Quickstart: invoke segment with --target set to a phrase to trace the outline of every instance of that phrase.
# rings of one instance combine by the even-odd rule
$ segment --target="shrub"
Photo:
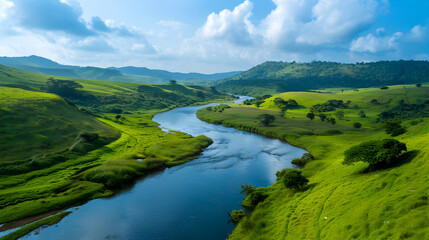
[[[236,224],[243,218],[249,215],[247,213],[245,210],[233,210],[231,214],[230,215],[231,221],[235,224]]]
[[[362,124],[358,122],[355,122],[353,125],[354,128],[361,128]]]
[[[308,153],[304,153],[302,157],[300,158],[294,159],[293,158],[292,163],[300,167],[304,167],[307,163],[313,160],[314,160],[314,156],[312,154]],[[280,174],[281,175],[285,173],[284,172],[277,172],[276,174],[278,178]]]
[[[294,169],[287,169],[281,178],[286,188],[300,190],[306,187],[309,181],[307,178],[302,175],[301,171]]]
[[[263,124],[265,126],[269,126],[269,124],[273,122],[275,120],[275,116],[274,116],[270,114],[260,114],[258,117],[259,121],[260,119],[261,124]]]
[[[379,89],[384,90],[386,90],[390,88],[386,86],[385,86],[384,86]]]
[[[407,151],[405,143],[400,142],[394,139],[386,139],[382,140],[375,140],[361,143],[361,144],[352,147],[344,152],[345,157],[342,164],[347,165],[351,165],[356,162],[361,161],[369,163],[369,169],[373,170],[385,168],[390,166],[399,160],[399,158],[403,151]]]
[[[315,114],[312,112],[309,113],[305,116],[311,120],[313,120],[315,118]]]
[[[388,135],[389,134],[394,137],[397,136],[398,136],[406,132],[406,129],[400,125],[401,123],[401,121],[397,120],[393,121],[386,122],[384,125],[385,127],[385,131]]]

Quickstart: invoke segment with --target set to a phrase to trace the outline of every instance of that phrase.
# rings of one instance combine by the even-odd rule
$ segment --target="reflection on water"
[[[257,135],[203,122],[196,118],[195,112],[203,106],[181,108],[156,115],[153,120],[158,122],[163,129],[181,131],[196,136],[203,134],[213,139],[214,143],[206,149],[199,158],[185,164],[171,168],[147,177],[139,182],[130,190],[109,199],[99,199],[91,201],[75,210],[57,225],[40,231],[38,235],[31,235],[25,239],[80,239],[84,240],[107,239],[225,239],[234,227],[228,220],[227,212],[241,208],[240,203],[243,197],[240,193],[242,184],[250,184],[258,186],[267,186],[275,182],[275,172],[284,168],[291,167],[290,160],[301,156],[305,151],[275,139],[269,139]]]

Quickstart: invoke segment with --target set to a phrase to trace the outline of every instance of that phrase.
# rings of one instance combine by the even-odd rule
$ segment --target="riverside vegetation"
[[[277,173],[277,183],[265,188],[243,185],[244,200],[242,204],[246,209],[252,211],[250,215],[243,211],[233,211],[233,221],[239,222],[229,239],[423,239],[429,238],[428,220],[429,216],[429,149],[427,143],[429,136],[429,86],[419,85],[398,85],[385,88],[372,88],[349,90],[329,89],[327,93],[303,92],[290,92],[257,98],[257,101],[234,105],[221,111],[202,109],[197,112],[199,118],[208,122],[218,124],[285,140],[292,144],[306,149],[310,152],[294,162],[302,167],[301,171],[295,170],[293,176],[303,175],[291,182],[302,183],[299,187],[293,187],[284,175],[289,169]],[[375,162],[356,162],[355,156],[363,160],[360,147],[364,147],[368,154],[376,154]],[[392,150],[378,155],[377,151],[383,151],[380,146],[393,146]],[[299,106],[287,107],[287,102],[294,102]],[[272,121],[266,122],[267,115],[273,116]],[[384,163],[380,165],[377,159],[386,159]],[[308,186],[305,179],[309,179]]]
[[[0,162],[0,218],[1,230],[15,227],[13,220],[19,220],[22,225],[45,217],[44,213],[53,213],[95,198],[111,196],[117,191],[131,184],[137,179],[157,170],[183,163],[192,159],[213,142],[210,138],[203,136],[194,137],[180,132],[164,132],[151,120],[154,114],[176,107],[215,101],[233,101],[231,96],[217,92],[214,88],[194,86],[190,87],[176,84],[164,85],[148,85],[53,77],[40,74],[29,73],[0,65],[0,120],[1,132],[0,147],[2,154]],[[48,222],[62,220],[62,214],[55,217],[38,221],[4,237],[4,239],[16,239]]]

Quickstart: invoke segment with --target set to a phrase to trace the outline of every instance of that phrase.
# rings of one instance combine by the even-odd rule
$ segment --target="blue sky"
[[[70,0],[0,0],[0,56],[13,56],[40,55],[65,64],[98,66],[102,67],[131,65],[185,72],[203,72],[207,73],[238,70],[244,70],[263,62],[273,60],[306,62],[315,60],[351,62],[406,59],[429,60],[429,1],[425,0],[224,0]]]

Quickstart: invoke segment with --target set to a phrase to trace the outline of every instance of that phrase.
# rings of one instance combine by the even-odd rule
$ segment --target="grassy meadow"
[[[231,96],[218,92],[214,88],[197,86],[190,87],[176,84],[165,85],[153,84],[140,84],[51,77],[46,75],[30,73],[0,65],[0,148],[3,154],[0,160],[0,222],[2,229],[14,228],[18,222],[27,224],[50,212],[54,213],[85,202],[91,199],[110,196],[150,173],[190,161],[201,153],[203,149],[212,143],[211,139],[204,136],[195,137],[179,132],[164,133],[152,119],[154,114],[176,107],[212,102],[234,100]],[[70,91],[76,95],[59,96],[45,91],[49,79],[72,81],[83,87]],[[28,232],[27,228],[5,237],[5,239],[14,239]],[[38,226],[37,222],[28,226]]]
[[[377,115],[397,105],[400,100],[410,103],[421,103],[429,99],[429,86],[418,88],[414,85],[390,86],[386,91],[375,88],[341,91],[333,93],[291,92],[279,94],[267,99],[257,109],[255,105],[235,105],[221,113],[202,109],[197,114],[199,118],[209,122],[286,140],[294,145],[307,149],[315,158],[302,169],[303,173],[310,181],[306,191],[287,190],[280,181],[265,189],[269,197],[254,209],[249,217],[243,218],[229,238],[234,239],[423,239],[429,238],[428,224],[429,214],[429,149],[427,144],[429,137],[429,118],[422,118],[405,120],[401,123],[408,131],[394,138],[407,144],[408,151],[398,166],[373,172],[367,172],[367,164],[360,162],[350,166],[342,165],[345,150],[364,141],[393,138],[385,133],[382,122],[377,122]],[[327,116],[336,118],[336,125],[321,121],[317,116],[313,121],[305,117],[311,106],[323,103],[332,99],[350,101],[349,107],[342,109],[344,116],[339,119],[335,111],[324,112]],[[273,100],[279,97],[285,100],[294,99],[302,107],[287,110],[284,116]],[[270,126],[262,126],[257,117],[263,113],[268,113],[277,117]],[[362,123],[361,129],[352,127],[355,122]],[[365,111],[366,117],[361,118],[361,111]],[[377,99],[377,104],[371,103],[371,99]]]

